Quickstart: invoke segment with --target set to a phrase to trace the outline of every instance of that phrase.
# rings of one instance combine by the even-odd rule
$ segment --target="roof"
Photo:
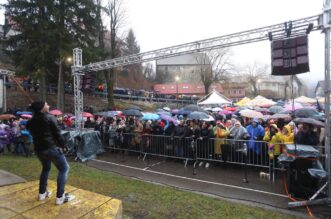
[[[318,81],[318,82],[315,89],[315,93],[316,93],[318,88],[320,87],[324,90],[325,85],[325,81],[323,80],[322,80]],[[331,82],[330,84],[330,90],[331,88]]]
[[[211,93],[201,99],[203,101],[198,101],[198,105],[204,105],[221,104],[230,104],[231,102],[224,96],[219,93],[215,90],[214,89]]]
[[[199,65],[204,64],[209,65],[210,63],[209,57],[206,54],[202,53],[196,53],[192,54],[188,54],[162,59],[156,61],[156,65]]]

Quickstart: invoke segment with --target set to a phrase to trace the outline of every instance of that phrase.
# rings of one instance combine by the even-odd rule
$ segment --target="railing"
[[[185,162],[185,167],[189,160],[199,161],[229,163],[242,165],[255,166],[269,169],[272,164],[268,156],[268,143],[263,141],[249,141],[228,139],[212,138],[205,139],[201,138],[183,137],[173,137],[161,135],[143,135],[139,133],[128,133],[108,132],[110,133],[105,133],[101,136],[104,147],[116,150],[121,150],[134,152],[144,156],[143,159],[148,155],[156,156],[179,159],[183,159]]]

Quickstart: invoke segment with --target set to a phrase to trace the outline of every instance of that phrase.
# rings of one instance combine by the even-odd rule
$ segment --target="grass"
[[[140,218],[246,218],[296,218],[296,217],[275,212],[256,207],[252,207],[241,204],[237,204],[198,194],[180,190],[175,188],[157,185],[137,180],[132,179],[115,174],[88,167],[83,164],[74,162],[70,162],[70,171],[68,180],[68,184],[80,188],[122,200],[123,204],[123,213],[125,217]],[[41,167],[36,157],[29,158],[12,156],[0,156],[0,168],[22,177],[29,181],[38,179]],[[49,179],[55,180],[57,172],[53,165]]]

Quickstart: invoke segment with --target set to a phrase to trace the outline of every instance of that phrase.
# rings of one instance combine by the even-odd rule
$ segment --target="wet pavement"
[[[195,171],[191,162],[186,168],[182,160],[176,161],[173,159],[147,156],[144,160],[136,154],[122,155],[119,153],[112,153],[108,152],[86,163],[88,165],[103,170],[114,172],[125,176],[143,180],[159,184],[171,186],[187,190],[246,204],[274,210],[303,217],[309,217],[304,207],[288,210],[287,206],[289,199],[285,192],[283,181],[280,172],[276,181],[272,182],[265,178],[260,178],[260,172],[267,172],[266,169],[252,167],[248,167],[247,174],[248,183],[243,183],[244,174],[244,170],[242,166],[231,164],[224,166],[221,164],[211,164],[209,168],[205,168],[205,164],[199,167],[198,165]],[[312,206],[311,209],[315,217],[324,218],[331,218],[331,206]]]

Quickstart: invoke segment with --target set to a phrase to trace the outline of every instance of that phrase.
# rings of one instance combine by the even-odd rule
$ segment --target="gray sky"
[[[323,4],[323,0],[124,0],[124,8],[126,8],[127,19],[126,24],[123,30],[131,28],[134,30],[137,40],[141,47],[142,52],[213,37],[285,22],[291,20],[302,18],[322,13]],[[299,75],[306,81],[314,82],[324,79],[324,35],[317,31],[309,34],[309,46],[310,66],[311,72]],[[255,62],[263,64],[270,64],[270,41],[263,42],[234,47],[231,48],[232,54],[232,61],[238,65],[249,65]],[[3,15],[0,19],[0,23],[3,23]],[[0,0],[0,2],[5,2],[5,0]]]

